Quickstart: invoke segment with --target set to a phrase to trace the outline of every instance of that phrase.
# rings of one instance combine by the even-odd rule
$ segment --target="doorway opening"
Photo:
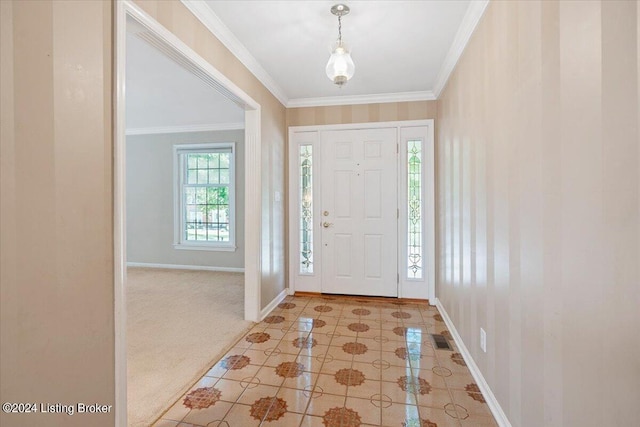
[[[260,298],[261,196],[260,105],[172,33],[158,23],[131,1],[114,2],[116,21],[115,44],[115,63],[114,190],[114,298],[115,320],[116,425],[127,426],[127,318],[126,313],[127,299],[127,168],[126,117],[127,32],[133,29],[144,41],[209,88],[215,90],[239,110],[244,124],[244,133],[237,144],[244,147],[244,159],[237,169],[242,172],[245,183],[243,199],[245,216],[233,215],[233,208],[225,206],[229,200],[229,191],[238,196],[237,188],[222,187],[232,180],[229,175],[233,168],[228,166],[230,158],[238,154],[235,144],[212,148],[206,153],[179,153],[173,159],[184,159],[186,176],[190,176],[188,170],[191,161],[198,162],[199,157],[213,161],[203,168],[195,167],[195,176],[201,168],[208,175],[205,195],[216,193],[219,197],[210,203],[177,204],[184,210],[184,221],[177,221],[174,232],[178,239],[174,243],[186,247],[213,242],[221,251],[234,245],[233,238],[238,236],[237,229],[244,228],[244,255],[242,263],[244,269],[243,318],[249,321],[258,321],[260,314]],[[179,202],[187,200],[179,191],[188,192],[200,184],[196,179],[195,186],[185,180],[184,189],[176,185]],[[211,135],[204,135],[205,140],[211,143]],[[241,227],[234,220],[242,221]],[[164,171],[172,176],[173,171]],[[187,138],[188,142],[194,142],[192,138]]]

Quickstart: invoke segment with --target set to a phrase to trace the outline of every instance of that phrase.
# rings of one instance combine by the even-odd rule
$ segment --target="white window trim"
[[[221,251],[231,252],[236,251],[236,200],[235,196],[236,170],[236,155],[235,142],[220,142],[216,143],[182,144],[174,144],[173,149],[174,166],[173,171],[174,193],[174,249],[183,250],[212,251]],[[184,200],[182,192],[184,173],[184,163],[180,157],[181,152],[192,150],[227,149],[231,148],[232,160],[230,164],[229,201],[229,216],[230,220],[229,229],[229,242],[196,242],[184,240],[184,208],[183,204]]]
[[[400,199],[399,203],[401,232],[399,243],[400,251],[399,267],[400,281],[406,290],[413,287],[412,283],[427,283],[430,290],[434,288],[435,278],[435,211],[434,207],[435,201],[435,169],[433,123],[422,126],[405,126],[400,129],[400,151],[401,157],[400,180]],[[408,208],[407,204],[408,198],[408,141],[421,141],[421,172],[422,176],[421,195],[422,199],[421,208],[422,230],[422,278],[413,278],[408,276]],[[429,298],[432,305],[435,301],[435,294],[431,290]],[[407,291],[411,298],[415,295]]]
[[[290,262],[289,271],[290,289],[303,291],[308,290],[314,292],[321,289],[321,260],[317,257],[321,252],[320,233],[315,224],[318,218],[321,218],[319,198],[320,186],[318,166],[320,162],[320,153],[318,139],[319,132],[315,130],[296,133],[295,128],[290,128],[289,135],[289,189],[290,193],[289,206],[290,228],[289,232]],[[313,152],[312,202],[313,232],[314,236],[312,250],[314,254],[314,263],[313,272],[301,272],[299,267],[300,241],[300,202],[300,165],[299,158],[300,146],[311,145]]]

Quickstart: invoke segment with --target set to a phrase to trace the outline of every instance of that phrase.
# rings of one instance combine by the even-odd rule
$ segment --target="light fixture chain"
[[[346,15],[350,12],[350,8],[344,4],[336,4],[331,8],[330,12],[338,18],[338,38],[336,44],[332,49],[330,58],[325,69],[328,78],[339,87],[343,87],[347,82],[353,76],[355,67],[352,59],[346,45],[343,45],[342,36],[342,16]]]

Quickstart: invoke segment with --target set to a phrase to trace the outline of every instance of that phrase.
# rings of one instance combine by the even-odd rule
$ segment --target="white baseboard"
[[[214,271],[227,272],[239,272],[243,273],[245,271],[244,268],[223,267],[207,266],[185,265],[166,264],[152,263],[147,263],[127,262],[127,267],[137,267],[150,268],[169,269],[192,270]]]
[[[502,427],[512,427],[507,417],[474,360],[465,345],[444,307],[437,297],[434,302],[461,353],[471,373],[479,387],[498,425]]]
[[[260,321],[262,321],[288,294],[288,288],[285,288],[263,309],[261,310],[260,315]]]

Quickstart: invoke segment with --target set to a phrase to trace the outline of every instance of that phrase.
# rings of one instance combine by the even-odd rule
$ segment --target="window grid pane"
[[[407,147],[408,195],[407,201],[408,223],[408,245],[407,250],[408,256],[407,261],[408,263],[407,276],[409,278],[421,279],[423,274],[422,261],[422,193],[421,189],[422,177],[422,140],[410,140]]]
[[[299,174],[300,178],[300,242],[300,273],[313,273],[313,208],[312,145],[301,145],[299,154],[300,168]]]
[[[209,242],[230,242],[230,232],[229,169],[231,158],[231,152],[215,152],[213,153],[190,153],[184,154],[185,177],[186,182],[183,186],[184,223],[185,227],[183,237],[186,241]],[[220,184],[220,173],[227,175],[226,183]]]

